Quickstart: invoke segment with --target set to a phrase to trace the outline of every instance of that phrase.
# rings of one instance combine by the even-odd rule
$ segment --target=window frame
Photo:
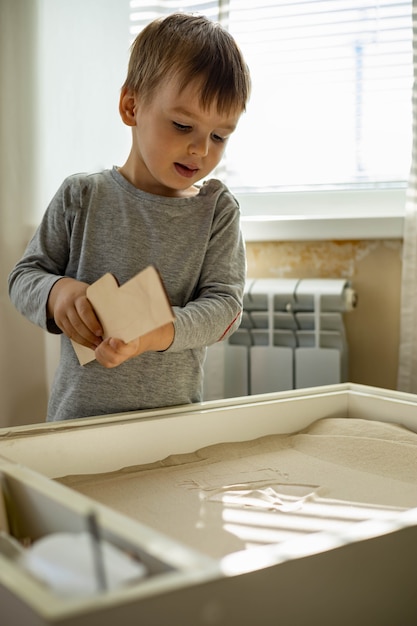
[[[369,187],[360,189],[353,184],[342,188],[329,188],[321,187],[306,189],[255,191],[240,192],[236,188],[235,193],[241,206],[242,214],[242,228],[246,241],[295,240],[340,239],[398,239],[403,237],[407,181],[407,180],[385,184],[371,183]]]
[[[241,218],[242,230],[246,241],[309,240],[388,239],[402,239],[403,233],[407,180],[397,183],[371,186],[365,189],[359,189],[354,186],[341,189],[327,189],[321,186],[316,189],[270,190],[256,190],[244,191],[228,186],[238,200],[241,208]],[[212,176],[217,176],[215,171]]]

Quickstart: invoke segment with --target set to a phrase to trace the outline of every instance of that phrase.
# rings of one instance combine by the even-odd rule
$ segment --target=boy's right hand
[[[56,324],[63,332],[69,338],[78,343],[94,350],[101,343],[102,339],[103,330],[100,323],[95,314],[94,310],[86,296],[86,291],[89,285],[83,282],[70,278],[64,277],[55,283],[50,292],[47,305],[47,313],[49,318],[53,318]]]

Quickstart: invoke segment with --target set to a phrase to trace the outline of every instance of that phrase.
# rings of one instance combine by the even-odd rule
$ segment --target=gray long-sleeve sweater
[[[65,275],[91,284],[107,272],[112,273],[121,285],[151,263],[159,270],[176,317],[174,342],[166,352],[147,352],[113,369],[106,369],[95,361],[80,367],[69,338],[62,334],[60,359],[49,402],[47,420],[51,421],[197,402],[201,400],[203,367],[206,347],[231,334],[239,326],[246,269],[244,246],[240,231],[238,202],[222,183],[213,179],[202,185],[197,196],[185,198],[173,198],[157,196],[136,189],[114,168],[99,173],[74,175],[66,179],[51,202],[40,225],[22,257],[9,275],[9,294],[16,308],[32,322],[54,333],[60,332],[53,320],[47,320],[46,310],[48,295],[54,283]]]

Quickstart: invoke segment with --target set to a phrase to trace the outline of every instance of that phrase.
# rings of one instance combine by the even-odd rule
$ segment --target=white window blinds
[[[228,0],[225,3],[220,0],[183,0],[182,2],[177,0],[148,0],[131,0],[130,3],[131,10],[130,17],[131,26],[130,31],[133,36],[137,34],[144,26],[154,19],[179,11],[190,13],[197,13],[205,15],[211,19],[224,23],[225,15],[227,15],[227,10]]]
[[[255,5],[252,0],[239,0],[196,2],[178,2],[167,0],[143,6],[143,2],[131,1],[133,34],[154,17],[178,10],[202,13],[225,24],[238,42],[250,67],[253,83],[253,92],[248,108],[228,146],[226,158],[227,182],[235,190],[311,188],[322,187],[366,187],[385,186],[408,180],[411,157],[411,93],[413,73],[412,58],[412,0],[380,0],[376,2],[361,0],[318,0],[290,1],[262,0]]]

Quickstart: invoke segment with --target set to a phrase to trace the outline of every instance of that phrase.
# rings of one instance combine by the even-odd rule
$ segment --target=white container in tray
[[[196,405],[0,430],[0,474],[6,487],[10,534],[19,539],[29,537],[33,540],[58,532],[77,532],[84,528],[88,512],[95,510],[103,538],[134,553],[147,565],[149,574],[145,579],[121,589],[101,592],[87,598],[62,598],[24,572],[11,558],[0,554],[0,624],[50,625],[103,625],[124,624],[196,626],[203,625],[309,625],[396,624],[405,626],[417,623],[416,573],[417,508],[370,506],[368,514],[355,517],[355,504],[346,504],[352,510],[342,528],[329,524],[301,536],[237,551],[217,559],[179,538],[168,517],[158,530],[53,480],[64,476],[116,472],[126,467],[154,463],[171,455],[189,454],[204,447],[231,442],[243,442],[271,435],[298,433],[323,418],[351,418],[397,424],[417,433],[417,396],[350,384],[332,386],[203,403]]]

